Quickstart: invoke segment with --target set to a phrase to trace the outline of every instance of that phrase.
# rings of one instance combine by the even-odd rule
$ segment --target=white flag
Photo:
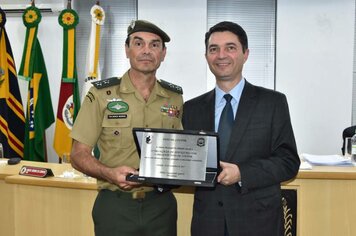
[[[82,91],[82,102],[85,96],[92,85],[91,83],[100,80],[101,76],[99,63],[100,47],[100,35],[101,27],[104,23],[105,17],[105,13],[102,7],[98,5],[94,5],[91,9],[90,13],[92,20],[91,27],[91,31],[89,41],[87,56],[86,69],[86,76],[84,85]]]

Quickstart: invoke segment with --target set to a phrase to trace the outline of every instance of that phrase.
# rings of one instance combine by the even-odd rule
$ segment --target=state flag
[[[91,29],[87,54],[86,71],[86,76],[83,87],[81,97],[83,101],[87,93],[91,87],[93,82],[101,80],[100,68],[99,64],[100,46],[100,37],[101,27],[104,23],[105,19],[105,13],[103,8],[97,4],[92,7],[90,12],[92,21],[91,22]]]
[[[0,7],[0,142],[3,147],[3,157],[8,158],[19,157],[23,158],[24,154],[24,143],[25,119],[22,101],[18,83],[17,74],[11,47],[5,28],[6,16],[5,12]]]
[[[65,9],[60,14],[58,19],[60,24],[63,28],[63,57],[62,76],[56,123],[54,141],[54,148],[57,154],[61,159],[64,154],[68,154],[71,152],[72,144],[72,139],[70,135],[71,130],[79,109],[80,107],[80,101],[77,76],[75,49],[76,49],[76,45],[75,28],[79,21],[78,13],[71,9]]]

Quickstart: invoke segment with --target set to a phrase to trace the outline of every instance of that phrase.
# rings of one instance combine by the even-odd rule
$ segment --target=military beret
[[[162,30],[158,27],[152,23],[144,20],[133,20],[129,26],[127,30],[127,32],[128,36],[136,32],[148,32],[156,34],[160,36],[163,42],[168,42],[170,41],[170,37]]]

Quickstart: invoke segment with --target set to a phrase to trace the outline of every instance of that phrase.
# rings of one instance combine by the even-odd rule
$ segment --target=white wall
[[[351,124],[352,78],[354,26],[354,0],[278,0],[277,12],[277,53],[276,88],[287,95],[294,129],[299,152],[330,154],[340,153],[342,130]],[[164,0],[138,0],[138,18],[150,20],[165,29],[172,39],[168,45],[168,53],[158,73],[158,78],[171,81],[182,86],[184,90],[184,100],[189,99],[210,89],[211,81],[207,80],[206,66],[204,56],[204,34],[206,30],[206,1],[195,0],[168,1]],[[59,93],[62,59],[62,30],[58,24],[57,19],[58,15],[43,15],[38,35],[45,56],[50,83],[54,113],[56,114]],[[8,16],[6,27],[13,49],[17,69],[19,69],[23,47],[25,29],[20,16],[14,17]],[[57,161],[53,147],[54,124],[47,132],[47,146],[51,162]],[[27,89],[27,82],[20,81],[23,102],[26,103]]]
[[[340,149],[342,145],[342,130],[351,125],[353,53],[355,0],[279,0],[277,10],[277,22],[276,89],[285,93],[288,99],[291,115],[299,152],[319,154],[341,154]]]
[[[204,54],[205,50],[204,37],[207,28],[206,24],[207,18],[206,2],[199,0],[184,0],[176,1],[154,0],[138,0],[138,19],[145,19],[154,22],[167,32],[167,34],[171,37],[171,41],[167,45],[167,55],[165,60],[162,64],[157,73],[157,77],[161,79],[170,81],[183,87],[184,99],[187,100],[207,91],[206,72],[206,64]]]

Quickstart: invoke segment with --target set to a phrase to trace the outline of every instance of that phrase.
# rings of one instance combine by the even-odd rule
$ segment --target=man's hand
[[[226,162],[220,161],[220,165],[222,169],[221,173],[219,175],[217,180],[218,182],[219,183],[226,186],[234,184],[241,180],[241,177],[239,167],[235,164],[230,163]]]
[[[122,189],[126,191],[130,190],[135,187],[136,187],[141,184],[140,183],[128,181],[126,181],[126,176],[132,174],[138,175],[138,171],[135,169],[131,167],[125,166],[118,166],[120,167],[112,168],[110,170],[110,175],[109,173],[110,178],[110,182],[118,186]]]
[[[141,184],[139,183],[126,181],[126,175],[133,174],[138,175],[138,171],[131,167],[125,166],[121,166],[113,168],[104,165],[95,158],[91,153],[92,147],[74,140],[71,155],[71,163],[73,167],[81,172],[98,179],[105,180],[120,187],[122,189],[126,191],[130,190],[135,187]]]

